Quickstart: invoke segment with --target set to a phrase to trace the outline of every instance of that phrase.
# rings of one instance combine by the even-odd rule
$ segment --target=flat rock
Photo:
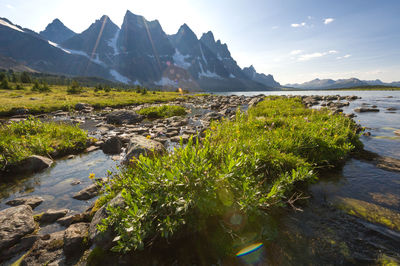
[[[32,196],[28,197],[23,197],[14,199],[7,202],[5,203],[8,205],[13,206],[24,205],[28,205],[33,209],[42,203],[44,200],[42,197],[38,196]]]
[[[100,188],[97,184],[93,184],[89,186],[76,193],[73,197],[74,199],[81,200],[87,200],[97,196]]]
[[[38,216],[41,223],[51,223],[66,215],[69,211],[68,209],[64,209],[58,210],[50,209]]]
[[[28,205],[20,205],[22,206],[11,207],[4,210],[0,211],[0,250],[10,247],[16,243],[24,236],[34,231],[36,226],[34,221],[32,208]]]
[[[75,223],[85,222],[89,222],[91,218],[90,213],[91,212],[85,211],[87,212],[71,215],[69,215],[61,218],[56,221],[58,223],[64,226],[68,226]]]
[[[139,135],[135,136],[133,136],[130,140],[125,158],[124,157],[124,162],[127,163],[134,157],[138,158],[141,154],[149,156],[158,154],[162,154],[165,150],[164,146],[159,142],[155,141]]]
[[[31,248],[35,242],[39,239],[39,235],[27,235],[19,240],[18,243],[7,249],[0,250],[0,261],[8,260],[17,254],[23,251],[25,251]]]
[[[63,249],[66,256],[78,256],[83,252],[86,247],[88,243],[88,239],[89,223],[75,223],[70,226],[65,230],[64,235],[64,245]]]
[[[101,148],[98,146],[91,146],[87,148],[86,148],[84,152],[89,153],[97,150]]]
[[[394,130],[394,134],[395,134],[400,136],[400,130],[396,130],[395,132]]]

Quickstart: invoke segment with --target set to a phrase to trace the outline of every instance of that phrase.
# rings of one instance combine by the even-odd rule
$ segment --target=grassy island
[[[225,243],[242,243],[250,231],[269,235],[268,231],[257,229],[267,226],[263,223],[256,223],[280,207],[289,205],[301,194],[300,185],[316,180],[318,169],[337,166],[355,149],[362,147],[356,132],[357,126],[354,121],[342,115],[333,115],[327,110],[306,109],[299,98],[267,97],[264,101],[249,110],[247,114],[238,112],[234,121],[225,120],[213,122],[204,139],[191,139],[186,146],[177,149],[172,153],[153,158],[142,156],[111,178],[106,186],[106,192],[101,201],[105,202],[121,192],[126,208],[109,208],[110,215],[99,228],[103,230],[112,225],[117,234],[113,250],[124,253],[144,249],[161,241],[165,245],[188,234],[198,234],[207,239],[206,244],[215,245],[215,252],[234,254],[231,246]]]
[[[60,155],[76,151],[82,150],[86,147],[86,143],[88,138],[86,132],[82,130],[77,126],[63,123],[49,122],[41,122],[39,119],[29,118],[27,120],[18,122],[12,122],[7,125],[0,126],[0,171],[4,170],[6,166],[18,164],[21,161],[32,155],[40,155],[45,156],[50,154],[56,152]]]

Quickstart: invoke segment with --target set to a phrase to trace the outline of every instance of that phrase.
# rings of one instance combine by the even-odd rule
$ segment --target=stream
[[[350,158],[342,169],[324,173],[318,182],[309,186],[310,197],[305,205],[301,207],[302,211],[289,210],[275,219],[279,227],[273,239],[259,239],[253,244],[262,243],[243,256],[228,258],[228,261],[238,265],[335,265],[339,264],[366,265],[375,265],[387,262],[400,263],[400,231],[393,224],[400,226],[400,173],[383,170],[370,163]],[[0,184],[0,211],[8,207],[5,202],[23,196],[39,195],[46,200],[34,210],[36,214],[45,210],[66,208],[71,210],[71,214],[83,212],[91,205],[96,198],[86,201],[72,199],[74,194],[92,183],[88,176],[93,172],[97,178],[107,176],[107,170],[115,170],[118,164],[111,156],[99,150],[93,152],[79,155],[71,159],[57,160],[55,165],[41,173],[22,176]],[[344,113],[351,113],[355,107],[376,105],[380,112],[356,113],[355,120],[369,131],[372,136],[361,136],[365,149],[382,155],[400,159],[400,137],[393,132],[400,129],[400,91],[297,91],[280,92],[260,92],[224,93],[223,95],[242,95],[249,96],[261,94],[272,95],[355,95],[363,97],[351,102],[349,106],[343,108]],[[61,230],[61,226],[55,223],[40,229],[40,234],[47,234]],[[223,258],[219,264],[230,265],[225,263]]]

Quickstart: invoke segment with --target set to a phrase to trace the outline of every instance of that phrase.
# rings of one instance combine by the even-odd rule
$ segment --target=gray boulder
[[[18,242],[22,237],[34,231],[36,226],[34,221],[32,208],[27,205],[20,205],[22,206],[13,207],[0,211],[0,250],[4,250]]]
[[[112,240],[115,238],[115,234],[112,228],[108,228],[105,232],[100,232],[97,227],[97,225],[101,224],[102,220],[108,217],[108,213],[107,208],[109,206],[116,208],[118,207],[122,208],[126,205],[124,199],[121,194],[119,194],[107,204],[101,207],[94,215],[89,227],[89,237],[90,241],[96,245],[105,249],[111,248],[113,244]]]
[[[101,143],[101,148],[105,154],[117,154],[121,153],[122,147],[122,143],[119,137],[115,136],[113,136],[105,141],[102,145]]]
[[[128,146],[126,155],[123,161],[125,163],[127,163],[134,157],[138,158],[141,154],[145,155],[150,156],[158,154],[161,154],[165,152],[165,148],[164,147],[161,143],[147,138],[139,135],[136,135],[131,138]]]
[[[111,124],[115,124],[119,125],[124,124],[132,124],[140,122],[145,118],[133,111],[123,110],[120,111],[116,111],[112,112],[111,113],[106,115],[106,119],[107,123]]]
[[[50,159],[42,156],[34,155],[27,158],[22,161],[15,167],[11,168],[11,172],[18,173],[33,173],[41,171],[49,167],[53,164],[53,161]]]
[[[38,196],[32,196],[28,197],[23,197],[14,199],[7,202],[5,203],[8,205],[13,206],[24,205],[28,205],[33,209],[42,203],[44,200],[42,197]]]
[[[100,188],[100,186],[96,184],[93,184],[89,186],[76,193],[73,197],[74,199],[81,200],[87,200],[97,196]]]
[[[25,255],[21,261],[20,265],[53,265],[66,265],[65,258],[63,255],[64,231],[60,231],[48,235],[42,236],[41,239],[37,240],[27,255]]]
[[[64,252],[67,257],[79,255],[83,252],[88,245],[88,236],[89,224],[87,223],[75,223],[77,224],[73,224],[66,229],[64,233]]]

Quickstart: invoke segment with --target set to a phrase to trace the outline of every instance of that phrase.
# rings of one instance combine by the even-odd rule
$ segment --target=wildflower
[[[212,130],[214,131],[215,129],[216,131],[216,127],[214,126],[212,126],[211,129]]]
[[[150,139],[151,137],[152,136],[148,135],[147,134],[146,139]]]
[[[94,179],[95,178],[95,174],[94,173],[90,173],[89,175],[89,179]]]

